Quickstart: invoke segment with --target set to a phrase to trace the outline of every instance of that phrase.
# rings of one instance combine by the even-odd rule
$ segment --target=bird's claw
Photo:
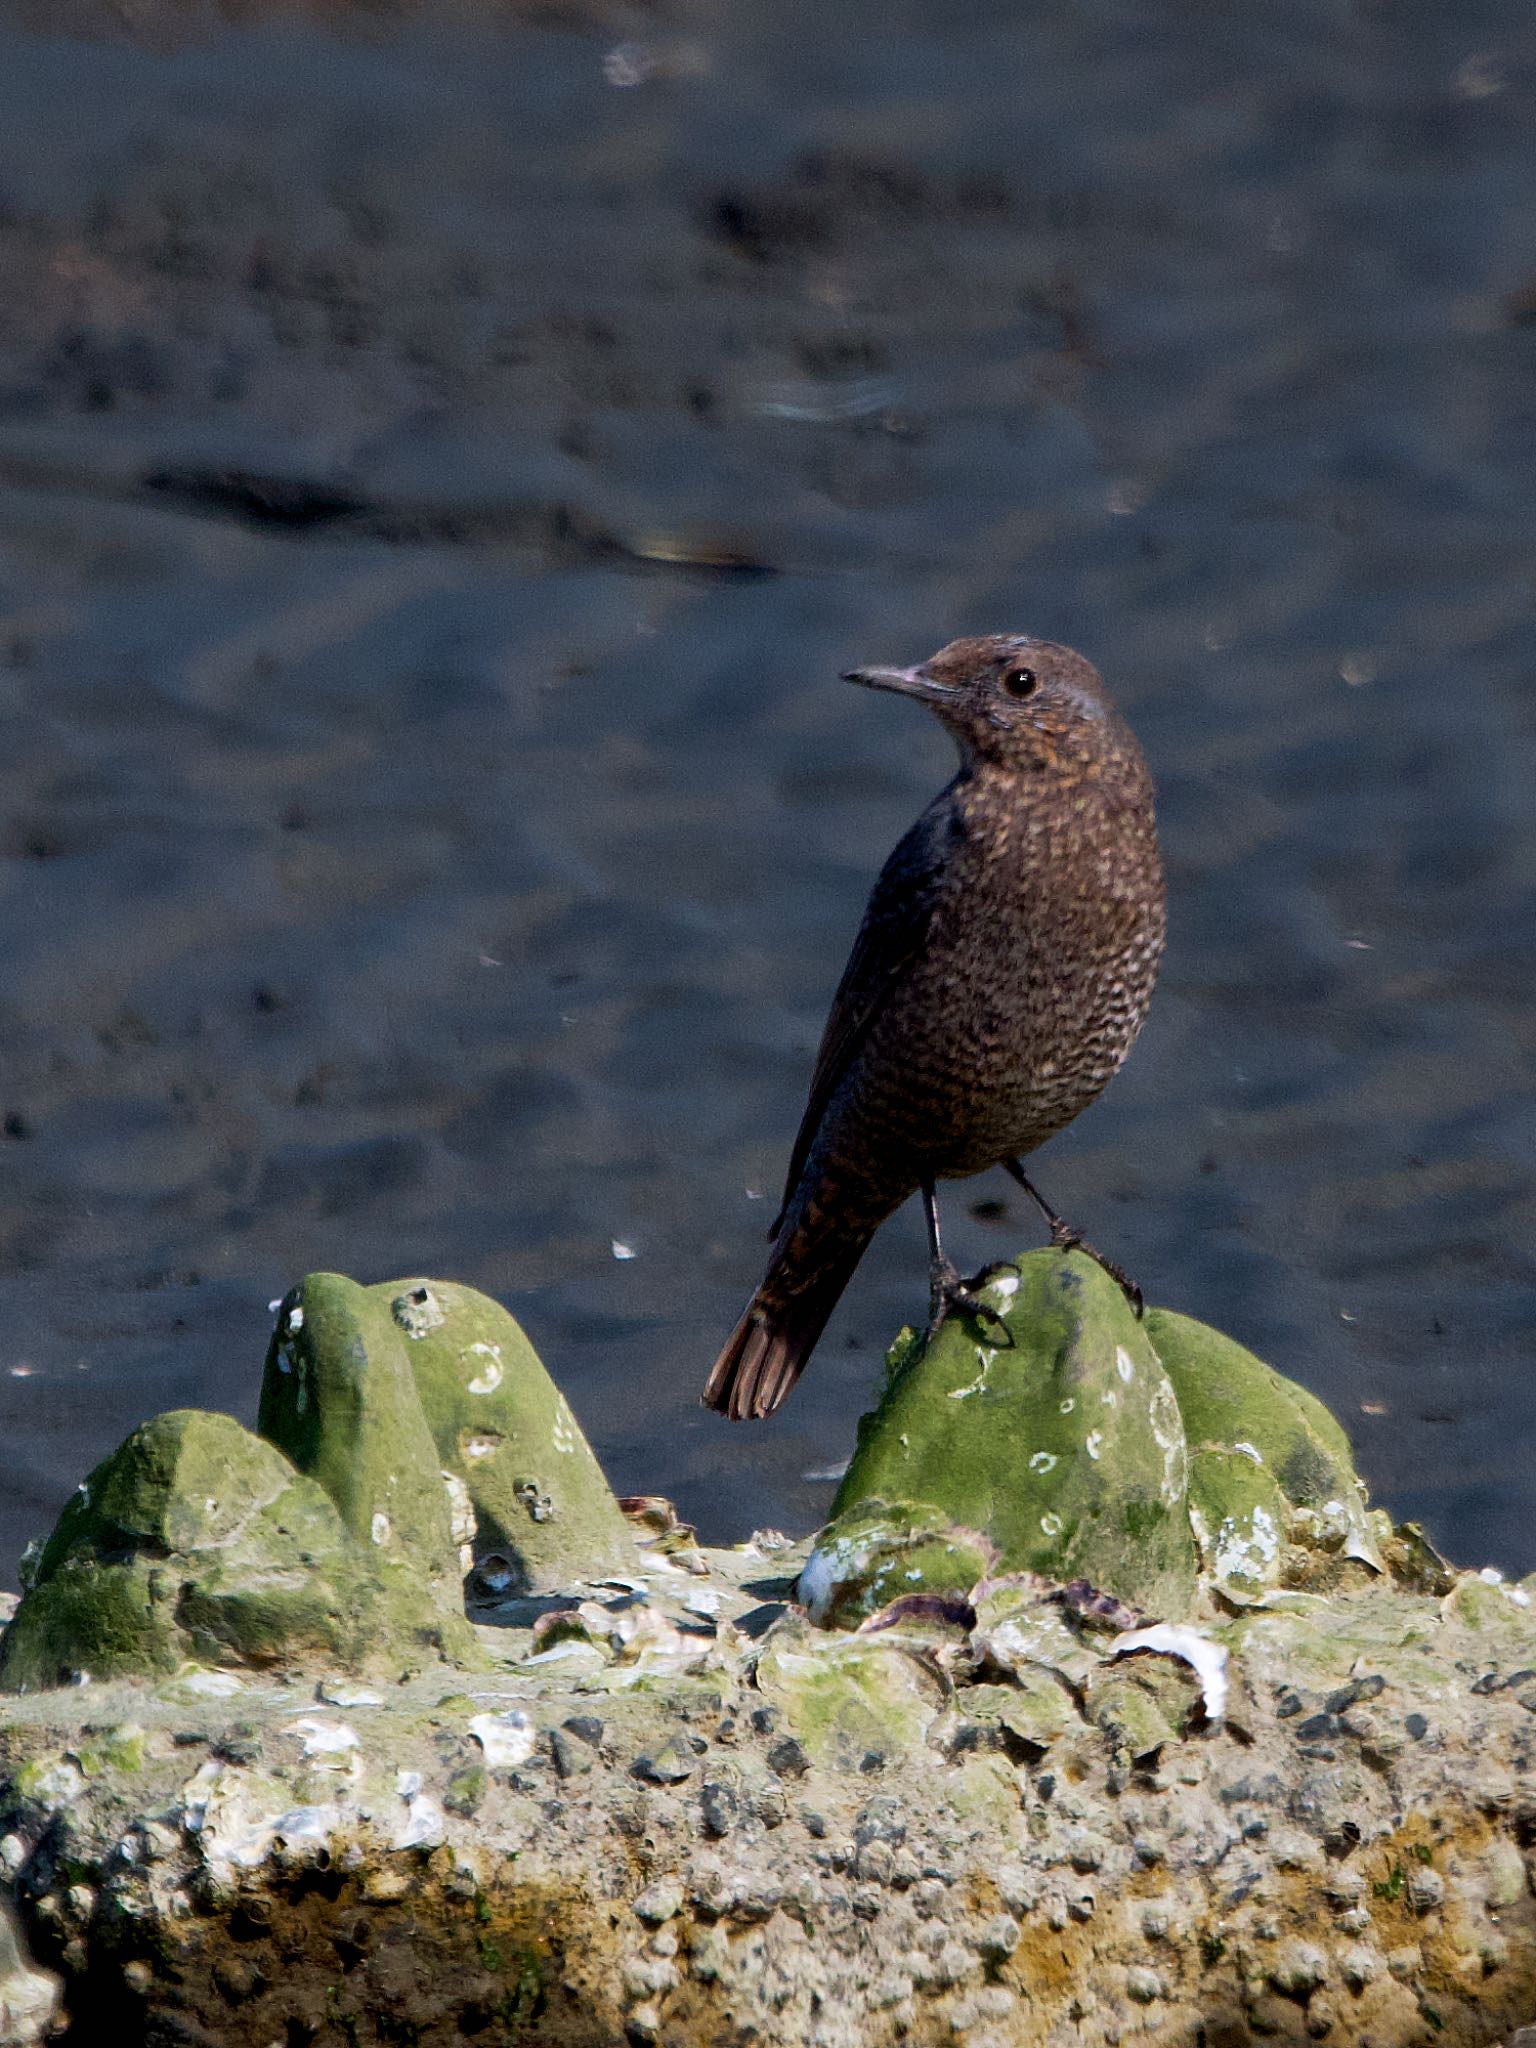
[[[962,1281],[957,1270],[947,1262],[933,1270],[930,1277],[930,1315],[925,1342],[931,1344],[938,1335],[949,1315],[956,1310],[980,1320],[991,1322],[995,1327],[997,1345],[1012,1348],[1013,1336],[1002,1312],[983,1300]]]
[[[1099,1251],[1060,1218],[1051,1227],[1051,1244],[1063,1252],[1076,1250],[1093,1260],[1121,1289],[1137,1320],[1142,1320],[1145,1310],[1144,1298],[1140,1288],[1118,1264]]]

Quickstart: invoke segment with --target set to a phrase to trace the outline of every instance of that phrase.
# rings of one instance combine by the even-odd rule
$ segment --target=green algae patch
[[[300,1476],[279,1452],[224,1415],[184,1409],[160,1415],[136,1430],[77,1490],[44,1548],[18,1612],[0,1644],[0,1683],[12,1690],[46,1688],[77,1677],[168,1676],[188,1661],[257,1669],[311,1660],[351,1663],[374,1650],[376,1591],[367,1556],[348,1536],[332,1503],[315,1482]]]
[[[84,1775],[91,1778],[114,1772],[130,1777],[143,1769],[147,1760],[147,1736],[145,1728],[137,1722],[126,1722],[91,1735],[90,1739],[71,1752]]]
[[[1246,1664],[1268,1662],[1294,1687],[1325,1693],[1346,1684],[1357,1672],[1381,1672],[1413,1704],[1429,1703],[1445,1688],[1448,1669],[1445,1625],[1432,1601],[1379,1583],[1358,1597],[1296,1595],[1298,1604],[1273,1610],[1249,1608],[1234,1619],[1209,1625],[1207,1632]],[[1506,1637],[1501,1645],[1508,1655],[1528,1646],[1536,1662],[1536,1631],[1526,1646]]]
[[[830,1639],[794,1619],[777,1623],[766,1639],[756,1667],[756,1686],[774,1704],[815,1763],[845,1770],[876,1769],[886,1758],[919,1750],[942,1705],[942,1686],[936,1675],[910,1648],[879,1636]]]
[[[961,1756],[950,1773],[946,1787],[947,1801],[957,1820],[997,1833],[1017,1823],[1020,1799],[1018,1775],[1004,1757],[983,1754]]]
[[[1503,1651],[1516,1644],[1536,1653],[1536,1613],[1527,1584],[1510,1584],[1499,1573],[1488,1571],[1461,1575],[1441,1603],[1441,1614],[1486,1638],[1490,1646]]]
[[[509,1593],[537,1593],[635,1568],[635,1544],[593,1452],[566,1401],[516,1320],[499,1303],[469,1287],[413,1278],[370,1287],[365,1295],[403,1335],[405,1353],[441,1469],[461,1482],[475,1526],[464,1534],[477,1557],[496,1552],[507,1563]]]
[[[452,1568],[447,1499],[437,1475],[437,1456],[417,1398],[403,1333],[393,1321],[386,1302],[340,1274],[309,1275],[281,1303],[261,1386],[259,1433],[323,1486],[352,1535],[382,1551],[414,1553],[428,1571]]]
[[[1189,1613],[1195,1596],[1195,1555],[1185,1504],[1186,1444],[1174,1392],[1148,1337],[1113,1280],[1088,1257],[1046,1250],[1027,1254],[981,1290],[1006,1321],[1007,1342],[993,1324],[955,1316],[926,1349],[907,1340],[893,1356],[890,1380],[877,1409],[861,1423],[858,1447],[804,1578],[829,1617],[859,1615],[870,1597],[834,1583],[877,1501],[915,1521],[972,1531],[993,1547],[999,1572],[1033,1571],[1059,1583],[1079,1577],[1150,1613],[1177,1618]]]
[[[183,1658],[175,1616],[176,1580],[145,1558],[111,1565],[82,1557],[65,1562],[53,1576],[29,1589],[0,1642],[0,1685],[9,1691],[41,1690],[74,1683],[82,1676],[162,1676],[175,1670]]]
[[[423,1652],[473,1666],[483,1658],[463,1610],[461,1579],[448,1498],[407,1352],[408,1339],[381,1291],[365,1288],[338,1274],[311,1274],[283,1299],[266,1360],[258,1416],[259,1432],[324,1489],[353,1539],[367,1549],[391,1633]]]
[[[1301,1541],[1314,1563],[1329,1555],[1383,1568],[1370,1514],[1343,1429],[1318,1400],[1219,1331],[1171,1311],[1150,1309],[1145,1328],[1178,1398],[1190,1455],[1189,1512],[1205,1569],[1228,1597],[1251,1600],[1295,1575],[1293,1541]]]

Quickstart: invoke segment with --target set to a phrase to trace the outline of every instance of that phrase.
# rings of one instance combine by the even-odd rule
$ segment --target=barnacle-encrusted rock
[[[628,1636],[625,1660],[596,1665],[527,1628],[527,1600],[482,1634],[493,1661],[461,1691],[430,1669],[388,1688],[331,1680],[315,1692],[269,1671],[13,1695],[0,1714],[0,1859],[34,1957],[60,1977],[79,2038],[268,2048],[271,2041],[406,2037],[432,2048],[491,2036],[552,2043],[756,2040],[768,2048],[890,2048],[895,2040],[1114,2048],[1117,2043],[1377,2041],[1387,2048],[1495,2048],[1536,2017],[1536,1905],[1527,1876],[1536,1630],[1530,1587],[1459,1574],[1443,1596],[1362,1569],[1330,1594],[1234,1608],[1221,1596],[1175,1635],[1227,1650],[1232,1684],[1227,1719],[1202,1714],[1199,1678],[1182,1659],[1135,1648],[1105,1604],[1025,1576],[987,1582],[972,1605],[926,1598],[885,1609],[861,1632],[820,1629],[772,1594],[758,1550],[701,1550],[692,1572],[642,1556],[625,1589],[585,1603],[588,1635]]]
[[[129,1674],[170,1674],[187,1662],[216,1666],[369,1669],[396,1676],[436,1660],[479,1667],[485,1656],[464,1613],[460,1543],[503,1553],[507,1590],[539,1589],[632,1566],[635,1543],[568,1408],[510,1316],[473,1291],[419,1280],[365,1289],[338,1275],[312,1274],[280,1303],[261,1390],[259,1436],[222,1414],[179,1410],[143,1424],[80,1488],[32,1567],[27,1595],[0,1648],[0,1686],[19,1691]]]
[[[1173,1390],[1148,1336],[1113,1280],[1087,1256],[1041,1250],[994,1274],[982,1295],[1005,1318],[1006,1341],[992,1324],[955,1316],[927,1348],[910,1336],[893,1349],[888,1387],[875,1411],[860,1424],[859,1444],[811,1561],[806,1582],[829,1619],[862,1616],[873,1594],[842,1582],[848,1568],[890,1575],[887,1557],[869,1536],[874,1503],[887,1503],[894,1533],[917,1512],[973,1532],[994,1546],[997,1571],[1033,1570],[1063,1581],[1080,1577],[1162,1617],[1187,1614],[1195,1594],[1195,1554],[1186,1504],[1186,1442]]]
[[[391,1282],[364,1290],[371,1303],[383,1304],[406,1339],[406,1354],[442,1469],[462,1482],[476,1524],[469,1542],[478,1558],[493,1552],[505,1560],[508,1591],[543,1592],[634,1565],[634,1540],[574,1414],[515,1319],[491,1298],[462,1285],[420,1279]]]
[[[173,1672],[186,1660],[212,1665],[263,1667],[318,1661],[357,1662],[383,1651],[374,1580],[366,1552],[349,1537],[333,1504],[319,1485],[300,1475],[279,1452],[225,1415],[185,1409],[162,1414],[133,1433],[77,1490],[42,1552],[20,1609],[0,1643],[0,1684],[13,1691],[60,1685],[81,1674],[94,1678]]]
[[[94,1474],[48,1544],[0,1655],[31,1689],[0,1712],[0,1863],[34,1956],[58,1976],[79,2038],[218,2040],[223,2048],[406,2035],[428,2048],[490,2037],[550,2043],[759,2041],[766,2048],[888,2048],[896,2041],[962,2040],[977,2048],[1373,2040],[1386,2048],[1494,2048],[1536,2017],[1536,1919],[1528,1852],[1536,1827],[1536,1614],[1530,1586],[1452,1570],[1416,1535],[1365,1511],[1341,1433],[1312,1400],[1214,1333],[1157,1311],[1136,1327],[1085,1262],[1041,1253],[1002,1278],[1021,1369],[1010,1397],[964,1330],[920,1358],[910,1344],[816,1553],[775,1538],[728,1551],[672,1543],[677,1517],[657,1502],[617,1584],[584,1571],[533,1600],[486,1573],[476,1675],[448,1681],[418,1632],[445,1629],[436,1589],[455,1580],[439,1455],[463,1503],[469,1484],[426,1432],[406,1347],[449,1346],[425,1380],[453,1431],[478,1400],[461,1375],[487,1356],[438,1282],[371,1290],[317,1278],[284,1303],[263,1411],[314,1477],[222,1416],[161,1416]],[[0,1942],[0,2043],[33,2044],[52,2017],[50,1980],[21,1964],[14,2026]],[[1281,1533],[1276,1565],[1238,1573],[1220,1553],[1261,1505]],[[1125,1477],[1149,1535],[1149,1566],[1098,1481],[1104,1467]],[[396,1558],[373,1520],[394,1510],[427,1564]],[[387,1647],[388,1687],[334,1673]],[[1019,1474],[1014,1425],[1058,1463]],[[1178,1386],[1196,1451],[1187,1494],[1176,1409]],[[1041,1511],[1061,1514],[1057,1549],[1032,1548]]]

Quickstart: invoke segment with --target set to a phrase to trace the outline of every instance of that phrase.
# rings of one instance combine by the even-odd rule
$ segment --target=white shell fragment
[[[317,1689],[317,1697],[325,1703],[347,1709],[383,1706],[383,1695],[371,1688],[343,1680],[322,1682]]]
[[[177,1692],[198,1697],[224,1698],[236,1696],[245,1689],[243,1681],[232,1672],[207,1669],[190,1669],[178,1674],[171,1684]]]
[[[333,1838],[355,1820],[355,1810],[339,1804],[283,1806],[281,1788],[263,1777],[205,1765],[190,1785],[184,1825],[199,1836],[202,1858],[217,1882],[228,1883],[237,1871],[258,1869],[281,1844],[289,1855],[301,1858],[328,1852]]]
[[[360,1746],[357,1734],[346,1723],[315,1717],[305,1717],[290,1725],[289,1732],[300,1737],[303,1757],[346,1757]]]
[[[397,1791],[406,1804],[406,1814],[390,1838],[390,1846],[396,1850],[436,1847],[446,1837],[446,1815],[436,1800],[424,1791],[421,1772],[401,1769],[397,1774]]]
[[[483,1713],[471,1718],[469,1732],[481,1744],[488,1765],[494,1768],[515,1768],[529,1758],[535,1746],[536,1732],[528,1716],[514,1708],[501,1713]]]
[[[1117,1656],[1140,1650],[1173,1656],[1187,1663],[1194,1669],[1201,1684],[1206,1717],[1213,1725],[1224,1717],[1229,1691],[1227,1649],[1188,1627],[1166,1623],[1158,1623],[1146,1628],[1119,1634],[1109,1645],[1110,1655]]]

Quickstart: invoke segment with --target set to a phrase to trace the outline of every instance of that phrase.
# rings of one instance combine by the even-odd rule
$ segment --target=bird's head
[[[1101,677],[1089,660],[1065,646],[1019,634],[960,637],[914,668],[868,667],[845,672],[846,680],[915,697],[928,704],[955,737],[965,757],[1047,767],[1060,756],[1103,746],[1106,723],[1118,723]]]

